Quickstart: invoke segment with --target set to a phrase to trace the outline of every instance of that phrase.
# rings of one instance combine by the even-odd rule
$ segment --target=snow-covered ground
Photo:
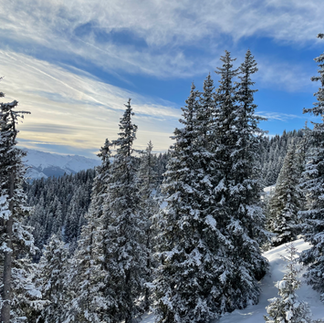
[[[262,293],[261,294],[259,303],[253,306],[249,306],[243,310],[235,310],[234,312],[226,314],[214,323],[260,323],[264,322],[264,315],[267,315],[265,307],[269,304],[268,299],[278,296],[278,289],[274,286],[276,282],[282,279],[286,270],[286,262],[279,256],[287,254],[285,250],[287,245],[283,245],[270,250],[264,254],[268,259],[270,263],[270,272],[265,276],[261,282]],[[308,302],[313,314],[313,319],[324,319],[324,305],[320,300],[320,295],[304,282],[304,280],[302,276],[305,271],[305,268],[300,272],[299,277],[302,281],[301,288],[297,292],[300,300]],[[310,248],[310,245],[302,240],[298,240],[293,243],[299,252]],[[154,318],[152,314],[147,314],[143,316],[142,323],[154,323]]]
[[[275,185],[270,186],[266,187],[263,189],[264,193],[268,194],[273,193],[275,189]]]

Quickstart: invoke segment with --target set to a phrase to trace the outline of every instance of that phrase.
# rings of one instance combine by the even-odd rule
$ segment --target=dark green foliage
[[[42,294],[43,299],[48,302],[40,312],[40,321],[46,323],[61,323],[64,319],[66,310],[65,308],[68,298],[68,291],[70,287],[67,283],[67,277],[69,273],[68,254],[68,249],[64,248],[64,243],[57,238],[54,234],[49,240],[48,244],[44,247],[44,252],[37,267],[36,275],[34,280],[36,285]]]

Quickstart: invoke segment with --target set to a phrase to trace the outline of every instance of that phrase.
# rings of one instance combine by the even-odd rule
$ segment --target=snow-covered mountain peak
[[[84,170],[96,167],[100,164],[100,159],[95,159],[87,158],[82,156],[74,155],[62,155],[44,152],[39,151],[31,149],[23,149],[27,152],[27,156],[22,159],[25,165],[29,167],[26,176],[31,179],[35,179],[44,177],[45,178],[52,176],[62,176],[64,173],[69,174],[73,174],[78,172]]]

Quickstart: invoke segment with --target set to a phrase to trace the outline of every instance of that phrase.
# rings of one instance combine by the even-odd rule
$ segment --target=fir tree
[[[160,233],[157,240],[159,265],[153,285],[155,296],[155,309],[158,322],[207,322],[218,316],[218,298],[223,293],[219,281],[222,270],[223,257],[222,250],[227,243],[224,237],[219,230],[210,208],[212,201],[212,189],[210,181],[210,177],[207,173],[207,167],[213,167],[203,162],[213,157],[208,153],[209,133],[205,120],[200,116],[206,112],[200,111],[199,94],[192,85],[190,96],[186,101],[186,106],[182,109],[184,118],[179,121],[185,126],[181,129],[175,129],[173,138],[176,141],[170,152],[170,157],[161,193],[166,197],[167,206],[163,209],[159,219],[158,226]],[[213,85],[209,76],[204,85],[204,89],[212,89]],[[210,103],[203,108],[209,108],[208,115],[212,115],[214,104]],[[199,145],[203,140],[204,146]],[[209,94],[205,93],[205,100]]]
[[[143,292],[146,273],[147,250],[144,244],[144,231],[146,224],[140,209],[140,199],[136,176],[137,172],[137,161],[133,154],[133,143],[136,138],[137,126],[133,124],[131,118],[133,114],[129,99],[126,105],[126,109],[123,116],[120,121],[118,139],[113,141],[113,145],[117,148],[108,181],[107,199],[105,201],[101,223],[104,236],[105,250],[105,260],[107,275],[105,282],[106,288],[105,292],[110,298],[110,307],[108,311],[111,322],[125,320],[125,323],[130,323],[134,321],[136,316],[139,312],[138,304],[138,299]]]
[[[147,258],[146,262],[147,270],[147,275],[146,282],[151,283],[153,279],[153,268],[154,260],[152,255],[153,251],[153,234],[156,233],[152,224],[153,216],[158,212],[157,189],[157,174],[154,169],[155,167],[155,160],[152,153],[153,145],[151,141],[149,141],[146,150],[142,152],[139,171],[138,172],[139,186],[140,202],[144,220],[146,224],[144,240],[147,250]],[[148,312],[151,302],[151,297],[150,288],[146,286],[143,305],[144,310]]]
[[[84,216],[88,210],[93,180],[95,173],[93,168],[73,175],[65,175],[61,177],[35,180],[26,187],[28,205],[32,207],[30,215],[27,219],[26,223],[34,228],[33,235],[35,240],[35,244],[41,251],[49,238],[54,234],[60,236],[62,235],[64,239],[69,245],[71,250],[76,248],[76,240],[80,237],[81,227],[85,222]],[[39,258],[37,254],[35,261]]]
[[[29,284],[32,270],[32,267],[28,258],[29,255],[35,253],[34,243],[30,228],[23,224],[23,219],[27,214],[25,196],[22,187],[23,178],[25,170],[21,160],[23,152],[16,147],[16,139],[18,132],[16,125],[20,117],[29,112],[15,111],[18,102],[14,101],[10,103],[1,103],[0,108],[0,251],[0,273],[2,278],[0,284],[1,295],[0,298],[1,320],[3,323],[18,322],[20,316],[28,316],[37,307],[42,306],[42,302],[37,298],[41,295],[33,289],[33,285]],[[4,96],[2,92],[0,96]]]
[[[44,251],[39,263],[36,277],[35,278],[35,282],[42,294],[44,300],[49,301],[49,302],[40,313],[41,320],[45,323],[63,323],[65,311],[66,313],[65,305],[68,299],[68,286],[66,277],[69,272],[68,263],[68,249],[64,248],[64,243],[57,238],[54,234],[50,239],[48,244],[44,247]]]
[[[264,228],[264,217],[260,203],[261,184],[259,180],[257,167],[258,153],[261,142],[262,131],[257,127],[259,119],[255,114],[256,106],[253,102],[253,94],[251,76],[257,69],[252,55],[248,52],[244,62],[240,68],[240,81],[236,87],[233,83],[233,79],[239,71],[233,68],[233,60],[227,51],[221,59],[223,66],[216,71],[220,76],[219,87],[216,94],[217,107],[214,133],[215,151],[215,160],[218,165],[218,172],[213,179],[215,204],[214,209],[214,217],[222,234],[226,237],[227,242],[222,251],[225,259],[222,265],[222,272],[220,285],[222,293],[219,297],[218,304],[220,313],[231,311],[237,308],[243,308],[250,304],[257,304],[260,291],[257,281],[263,277],[267,268],[267,260],[261,255],[260,244],[267,237]]]
[[[305,238],[314,246],[302,254],[301,259],[304,264],[310,264],[306,275],[308,283],[312,285],[314,289],[320,292],[324,295],[324,281],[322,278],[324,274],[324,202],[323,198],[324,192],[324,121],[323,117],[324,113],[324,54],[322,54],[314,60],[319,64],[319,71],[320,76],[313,77],[311,81],[321,81],[321,86],[316,94],[317,100],[314,104],[314,108],[304,109],[304,113],[311,113],[322,118],[322,122],[315,123],[311,135],[311,143],[312,147],[309,152],[305,171],[303,175],[303,180],[302,187],[305,191],[307,199],[307,210],[300,214],[305,218],[306,222],[304,226],[306,231]],[[324,34],[319,34],[318,38],[324,38]]]
[[[269,323],[309,323],[313,322],[311,319],[311,313],[307,303],[298,301],[298,296],[296,295],[296,291],[300,286],[301,282],[297,277],[298,271],[299,273],[297,262],[298,253],[294,245],[291,242],[287,247],[288,256],[282,258],[287,261],[287,271],[281,281],[277,282],[276,286],[279,290],[278,293],[280,297],[269,299],[270,305],[267,306],[267,310],[268,316],[265,316],[265,321]]]
[[[104,293],[105,289],[104,281],[107,273],[104,269],[105,266],[103,262],[105,253],[104,249],[103,233],[101,229],[100,222],[103,212],[103,205],[107,197],[108,181],[110,166],[110,142],[106,139],[104,147],[102,147],[98,156],[102,159],[102,163],[96,170],[96,176],[94,180],[91,197],[91,203],[88,211],[85,217],[87,223],[82,227],[80,240],[78,242],[78,247],[72,260],[71,273],[71,288],[72,286],[71,300],[67,314],[67,320],[64,322],[92,322],[96,323],[103,322],[110,322],[109,309],[107,298]]]

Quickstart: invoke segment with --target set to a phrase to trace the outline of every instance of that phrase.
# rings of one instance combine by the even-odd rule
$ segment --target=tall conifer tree
[[[310,138],[312,147],[309,152],[305,171],[303,175],[304,179],[302,185],[305,191],[307,199],[307,210],[301,213],[306,220],[305,227],[306,235],[306,241],[312,242],[312,248],[303,252],[301,259],[304,264],[310,264],[306,275],[310,284],[317,290],[322,293],[324,299],[324,282],[323,278],[324,272],[324,186],[324,53],[314,59],[319,65],[319,76],[312,77],[312,81],[321,81],[321,86],[316,94],[317,102],[315,102],[313,108],[304,109],[304,113],[311,113],[322,118],[322,122],[315,123]],[[317,38],[324,38],[324,34],[319,34]]]
[[[94,180],[91,196],[91,201],[88,212],[85,216],[87,223],[82,227],[78,247],[72,260],[71,273],[71,282],[72,294],[67,316],[67,322],[89,322],[98,323],[110,320],[109,310],[109,295],[105,294],[105,286],[104,282],[107,274],[104,262],[105,256],[103,230],[100,225],[100,221],[103,214],[103,206],[107,198],[108,184],[108,180],[110,172],[110,143],[107,138],[104,145],[100,150],[98,156],[102,159],[102,164],[96,168],[96,176]]]
[[[153,145],[150,140],[146,149],[142,153],[138,174],[139,186],[140,202],[141,208],[146,225],[145,230],[144,243],[147,249],[147,258],[146,262],[147,270],[147,274],[146,281],[151,283],[153,279],[153,267],[155,262],[153,258],[154,241],[153,238],[156,233],[152,224],[154,215],[158,212],[159,206],[157,198],[157,178],[158,176],[155,170],[155,159],[152,153]],[[145,288],[143,307],[145,311],[148,311],[151,303],[151,294],[150,289],[147,285]]]
[[[261,186],[256,165],[262,132],[258,127],[259,118],[255,114],[256,106],[253,101],[253,95],[251,75],[257,71],[256,64],[253,57],[248,50],[244,61],[239,70],[233,68],[233,60],[227,50],[221,60],[224,65],[215,72],[220,75],[219,87],[216,94],[217,109],[214,134],[215,138],[215,160],[219,166],[218,171],[213,180],[215,199],[214,215],[220,230],[227,240],[226,250],[223,251],[226,259],[222,265],[223,271],[221,278],[221,284],[223,292],[219,297],[219,309],[221,313],[239,308],[243,308],[252,303],[257,303],[260,291],[257,281],[261,279],[267,270],[267,261],[261,254],[260,243],[267,236],[263,228],[265,219],[260,203]],[[233,78],[239,74],[240,82],[235,86]]]
[[[133,143],[136,138],[137,126],[132,123],[132,107],[131,109],[130,99],[126,105],[126,109],[123,116],[120,121],[118,139],[111,142],[117,149],[111,168],[108,180],[107,198],[104,205],[103,215],[101,220],[105,246],[105,260],[107,274],[106,281],[106,294],[110,299],[110,307],[108,311],[110,316],[111,322],[117,322],[125,320],[125,323],[130,323],[134,321],[135,317],[139,312],[138,299],[143,292],[146,274],[147,249],[144,243],[144,230],[146,223],[140,208],[140,199],[136,176],[138,163],[134,154]]]
[[[15,111],[18,101],[13,101],[12,103],[0,103],[0,273],[1,277],[0,286],[1,293],[0,298],[1,322],[5,323],[16,322],[17,317],[27,315],[31,312],[33,307],[41,306],[41,301],[37,302],[38,293],[34,292],[32,284],[29,283],[30,272],[32,268],[28,257],[35,252],[34,241],[30,228],[23,225],[23,221],[26,214],[26,197],[22,187],[23,179],[25,172],[25,168],[22,163],[21,159],[24,154],[21,150],[16,147],[17,142],[16,139],[18,132],[16,125],[19,119],[29,112],[19,111]],[[5,96],[1,92],[0,97]]]
[[[167,206],[162,210],[159,223],[160,234],[158,238],[158,257],[160,264],[157,270],[154,283],[156,314],[158,322],[207,322],[218,316],[219,308],[218,300],[222,292],[219,278],[222,273],[222,264],[224,260],[222,250],[227,243],[225,238],[221,233],[213,216],[211,206],[213,200],[210,176],[207,171],[209,166],[206,161],[212,159],[209,150],[210,121],[202,117],[203,114],[212,115],[214,103],[211,97],[213,86],[210,75],[206,80],[204,86],[205,91],[200,101],[198,91],[192,86],[190,95],[186,102],[186,106],[182,109],[184,118],[179,120],[185,127],[175,130],[173,138],[176,141],[171,150],[171,154],[162,188],[162,192],[166,197]],[[204,112],[200,109],[209,109]]]

